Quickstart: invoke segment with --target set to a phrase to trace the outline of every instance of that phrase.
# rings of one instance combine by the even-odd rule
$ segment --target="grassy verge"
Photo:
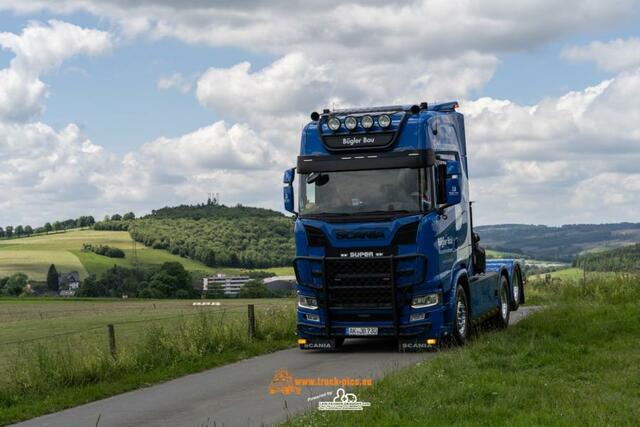
[[[637,425],[640,415],[640,285],[636,277],[600,277],[583,286],[578,282],[563,282],[546,289],[539,288],[532,292],[539,301],[553,301],[548,308],[532,315],[516,326],[505,331],[483,334],[469,346],[440,354],[435,360],[393,373],[375,385],[372,389],[359,391],[358,398],[372,404],[361,412],[311,412],[290,421],[289,425],[329,425],[333,426],[376,425]]]
[[[257,328],[257,337],[251,341],[247,336],[246,309],[224,317],[211,313],[203,312],[198,315],[175,319],[175,325],[149,324],[138,341],[118,348],[117,358],[113,358],[104,344],[84,347],[78,352],[78,337],[74,336],[30,344],[17,348],[11,355],[7,354],[0,378],[0,426],[144,386],[245,358],[289,347],[294,343],[295,313],[289,305],[284,307],[256,308]]]

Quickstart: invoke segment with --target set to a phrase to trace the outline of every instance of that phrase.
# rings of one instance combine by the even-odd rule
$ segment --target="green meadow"
[[[187,270],[211,274],[219,273],[234,274],[243,272],[247,270],[230,268],[213,268],[199,262],[171,254],[164,250],[148,248],[139,243],[135,245],[128,232],[118,231],[73,230],[66,232],[0,241],[0,277],[19,272],[25,273],[34,280],[45,280],[49,266],[54,263],[59,272],[78,271],[82,278],[94,273],[98,275],[115,265],[129,268],[159,265],[165,262],[176,261],[182,264]],[[113,258],[82,251],[83,243],[98,245],[106,245],[122,249],[126,254],[125,258]],[[293,275],[291,267],[277,267],[269,270],[279,275]]]

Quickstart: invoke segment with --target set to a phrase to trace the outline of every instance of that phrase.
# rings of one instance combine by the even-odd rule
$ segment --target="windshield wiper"
[[[302,214],[302,216],[307,217],[333,217],[348,216],[355,215],[358,213],[344,213],[324,212],[320,212],[318,213],[314,213]]]
[[[373,214],[371,215],[392,214],[390,215],[404,214],[419,213],[419,211],[412,211],[404,209],[405,210],[381,210],[373,211],[359,212],[359,214],[364,215]]]

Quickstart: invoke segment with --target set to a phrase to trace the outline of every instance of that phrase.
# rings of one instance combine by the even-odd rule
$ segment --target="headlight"
[[[389,115],[385,114],[384,114],[378,117],[378,125],[383,128],[385,128],[389,127],[391,123],[391,119]]]
[[[300,308],[313,309],[315,309],[314,310],[318,308],[317,298],[313,297],[309,297],[301,295],[298,295],[298,305]]]
[[[331,130],[335,132],[336,131],[340,128],[340,120],[334,117],[331,117],[328,121],[328,126],[330,129]]]
[[[363,128],[368,129],[370,129],[373,125],[374,122],[372,117],[368,115],[366,115],[362,117],[360,121]]]
[[[357,121],[355,117],[351,116],[349,116],[345,119],[344,124],[345,122],[345,127],[349,130],[353,130],[355,129],[357,125]]]
[[[411,306],[414,308],[422,308],[429,307],[437,305],[440,301],[440,293],[433,293],[425,295],[413,297]]]

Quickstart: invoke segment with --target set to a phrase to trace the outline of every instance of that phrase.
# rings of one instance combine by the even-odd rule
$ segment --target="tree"
[[[5,236],[9,238],[13,236],[13,227],[11,226],[7,226],[5,229]]]
[[[269,295],[269,291],[261,280],[250,280],[241,287],[239,295],[240,298],[264,298]]]
[[[49,232],[53,231],[53,227],[50,222],[46,222],[48,223],[45,223],[44,228],[46,232],[47,233],[51,233]]]
[[[3,228],[1,226],[0,228],[0,238],[5,237],[5,233]]]
[[[104,296],[104,291],[102,287],[98,282],[94,274],[86,278],[81,284],[77,292],[77,295],[83,297],[95,297]]]
[[[162,295],[163,297],[186,298],[191,297],[196,295],[191,283],[191,274],[185,270],[183,264],[176,262],[165,262],[160,268],[158,272],[153,275],[149,284],[148,294],[155,296]]]
[[[17,225],[14,232],[17,237],[22,237],[20,236],[24,235],[24,229],[22,225]]]
[[[47,288],[51,291],[58,291],[59,289],[59,273],[58,273],[54,264],[51,264],[48,270],[47,277]]]
[[[60,221],[55,221],[53,225],[54,230],[57,231],[63,230],[64,226],[63,225]]]
[[[26,225],[24,229],[24,231],[25,235],[29,236],[33,234],[33,229],[30,225]]]
[[[127,214],[126,212],[122,218],[124,220],[131,220],[135,219],[135,214],[132,212],[128,212]]]
[[[4,292],[8,295],[14,296],[18,296],[23,293],[25,287],[27,283],[28,279],[27,275],[23,273],[16,273],[10,277],[5,286]]]
[[[110,221],[118,221],[122,220],[122,216],[121,215],[116,213],[117,214],[113,214],[110,219],[112,220]]]

